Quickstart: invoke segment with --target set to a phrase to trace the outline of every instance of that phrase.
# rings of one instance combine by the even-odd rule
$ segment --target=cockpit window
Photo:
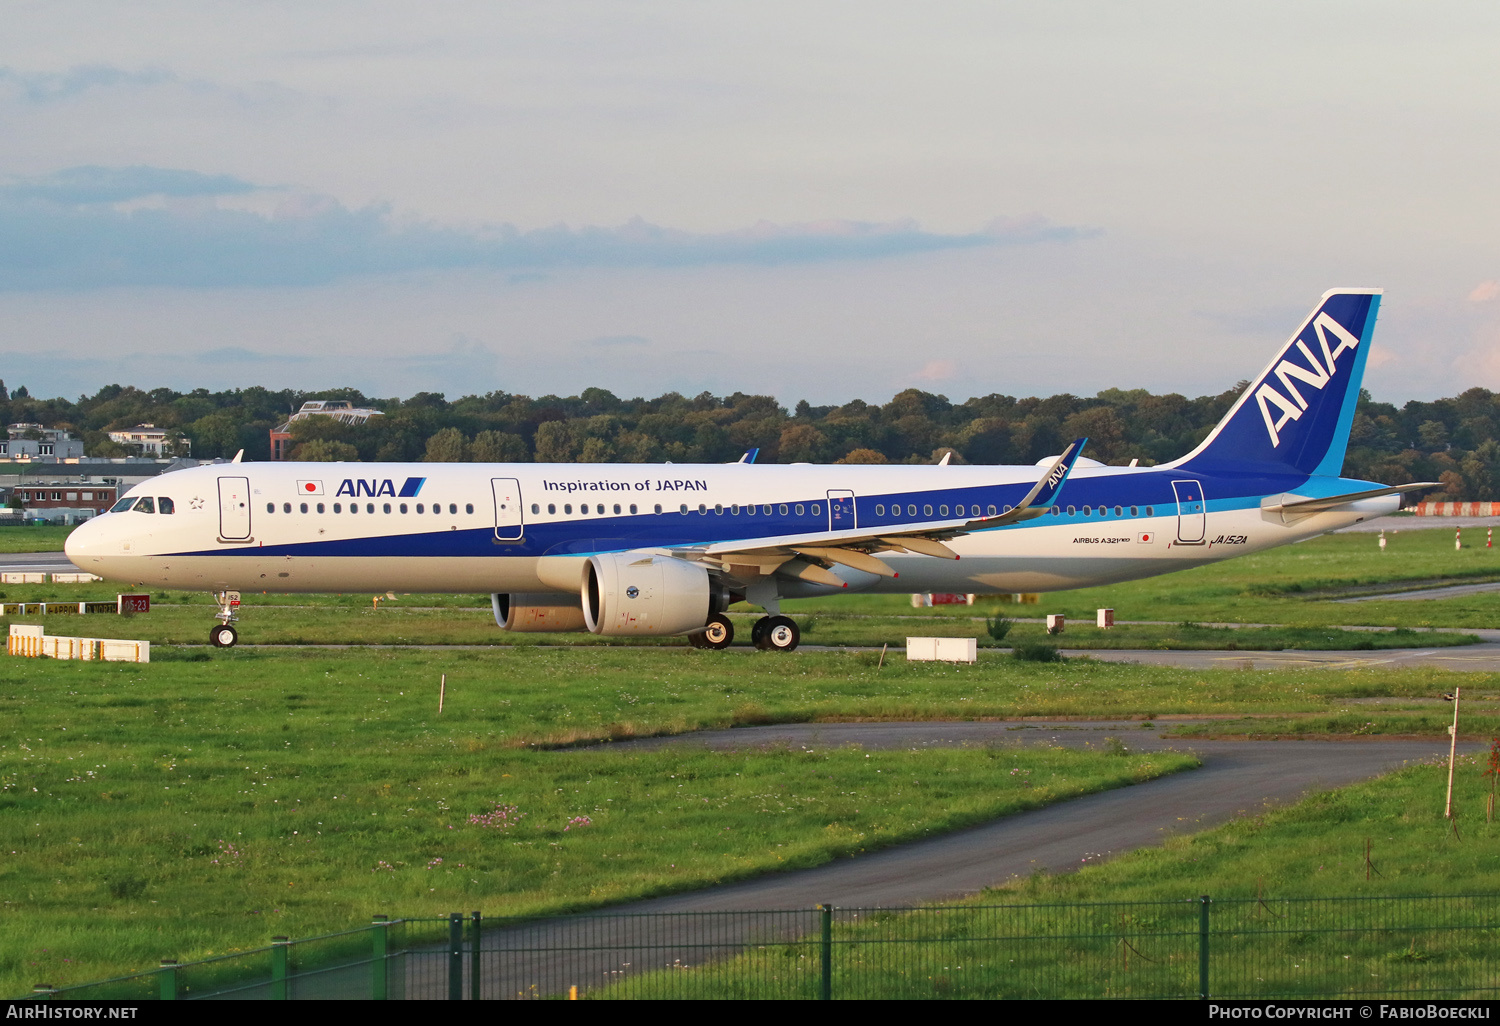
[[[173,500],[168,497],[159,497],[158,502],[159,512],[163,514],[173,514],[175,511],[175,506]]]
[[[127,497],[119,500],[111,507],[110,512],[121,512],[129,509],[135,504],[136,500],[134,497]]]
[[[137,511],[147,513],[155,513],[155,503],[153,497],[142,497],[137,500],[134,508]]]

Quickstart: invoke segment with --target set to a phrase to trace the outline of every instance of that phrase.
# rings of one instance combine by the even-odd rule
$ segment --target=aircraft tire
[[[215,625],[210,632],[209,640],[213,646],[224,648],[233,647],[237,642],[237,631],[231,625]]]
[[[767,625],[771,618],[769,615],[756,620],[752,627],[751,634],[751,643],[758,649],[765,650],[768,646],[765,639]]]
[[[735,632],[732,622],[725,616],[721,614],[715,614],[709,621],[704,631],[694,636],[702,639],[702,647],[715,650],[723,650],[732,644]]]
[[[766,618],[763,633],[763,648],[769,651],[790,652],[797,648],[800,642],[800,630],[795,621],[788,617],[777,616]]]

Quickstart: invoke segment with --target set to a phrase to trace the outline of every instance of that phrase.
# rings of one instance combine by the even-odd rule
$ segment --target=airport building
[[[201,465],[197,460],[159,460],[144,458],[109,459],[86,458],[65,463],[0,459],[0,526],[44,521],[50,523],[71,524],[90,519],[109,509],[117,498],[139,483],[176,470]]]

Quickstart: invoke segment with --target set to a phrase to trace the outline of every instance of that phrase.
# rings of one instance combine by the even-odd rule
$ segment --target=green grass
[[[74,529],[73,525],[65,526],[57,525],[0,527],[0,553],[20,553],[58,551],[62,549],[67,536]]]
[[[879,913],[837,923],[834,933],[834,996],[873,999],[963,996],[1039,998],[1196,996],[1199,895],[1210,895],[1211,991],[1217,995],[1334,997],[1374,993],[1489,997],[1496,984],[1493,925],[1500,883],[1500,824],[1487,821],[1491,784],[1480,758],[1460,757],[1454,799],[1458,831],[1444,817],[1447,763],[1409,766],[1382,778],[1330,792],[1070,872],[1043,872],[930,913]],[[773,944],[695,971],[645,974],[589,996],[630,997],[690,992],[700,998],[816,995],[819,963],[815,945]],[[1340,901],[1305,901],[1332,895]]]
[[[0,694],[5,733],[0,749],[0,993],[24,993],[33,984],[85,981],[152,966],[164,955],[186,959],[263,945],[272,934],[308,935],[365,922],[377,911],[417,917],[477,906],[496,916],[588,907],[817,863],[1187,767],[1190,757],[1051,750],[957,749],[868,753],[856,749],[716,753],[701,749],[555,751],[534,747],[542,739],[608,734],[616,715],[638,706],[641,728],[669,728],[707,713],[732,720],[743,697],[701,653],[629,655],[648,678],[621,673],[619,664],[573,652],[527,652],[506,660],[359,653],[220,656],[210,661],[137,665],[9,661]],[[449,672],[445,712],[436,716],[436,671]],[[814,688],[827,688],[844,675],[813,665]],[[473,823],[498,807],[511,807],[505,827]],[[783,660],[758,685],[788,685]],[[908,682],[942,683],[943,675],[929,672]]]
[[[1403,627],[1381,631],[1343,631],[1326,627],[1218,628],[1189,623],[1165,625],[1122,625],[1102,631],[1091,623],[1070,625],[1062,636],[1048,637],[1042,624],[1017,623],[1001,643],[989,638],[982,620],[941,617],[883,617],[824,613],[799,617],[804,644],[855,647],[905,646],[907,636],[938,633],[950,637],[976,637],[983,649],[1045,642],[1075,649],[1125,649],[1332,650],[1462,646],[1480,640],[1472,634],[1415,632]],[[247,608],[237,626],[242,644],[277,644],[552,646],[687,647],[684,638],[600,638],[586,632],[555,634],[516,634],[498,629],[488,608],[434,608],[397,601],[380,605],[270,605]],[[157,644],[203,645],[215,620],[207,604],[178,605],[157,601],[149,614],[122,617],[112,614],[49,613],[46,617],[22,613],[0,618],[0,631],[12,623],[42,624],[51,634],[145,639]],[[740,646],[746,648],[755,615],[733,615]],[[21,586],[11,586],[8,601],[45,601]],[[67,586],[50,586],[48,592],[60,591]],[[62,601],[85,601],[68,595]]]

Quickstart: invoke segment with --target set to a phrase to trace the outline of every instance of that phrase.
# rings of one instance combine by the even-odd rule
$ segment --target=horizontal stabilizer
[[[1441,486],[1440,482],[1415,482],[1401,485],[1326,497],[1311,498],[1283,497],[1289,500],[1265,505],[1261,508],[1266,512],[1288,514],[1309,514],[1332,509],[1362,500],[1426,489]]]

